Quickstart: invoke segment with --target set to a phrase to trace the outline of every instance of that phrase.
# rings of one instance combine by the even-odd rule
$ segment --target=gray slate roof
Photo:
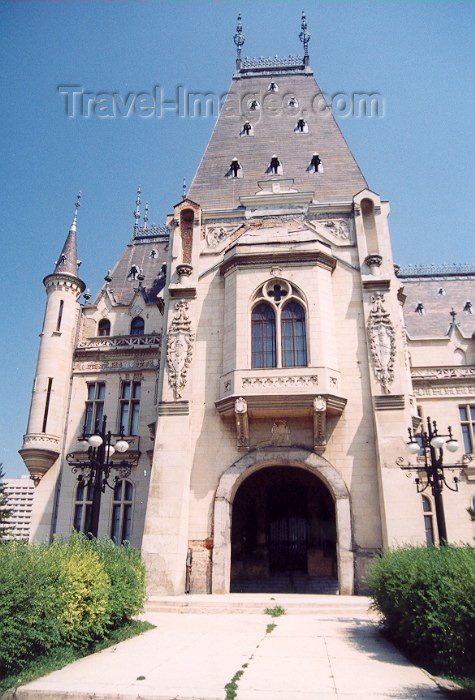
[[[407,296],[404,306],[404,316],[406,328],[410,338],[426,338],[447,336],[452,320],[450,313],[452,309],[456,312],[455,321],[465,337],[471,337],[475,332],[475,274],[469,275],[460,275],[453,278],[441,275],[425,279],[420,277],[410,278],[402,277],[400,281],[404,284],[404,292]],[[473,304],[473,314],[463,310],[468,300]],[[421,302],[423,306],[423,314],[416,313],[416,307]]]
[[[103,285],[102,290],[107,286],[117,304],[126,305],[130,304],[137,290],[140,289],[145,302],[151,304],[157,303],[157,294],[165,285],[165,275],[160,275],[161,268],[167,257],[168,239],[166,235],[133,238],[127,245],[117,263],[109,275],[111,279]],[[138,275],[143,275],[144,279],[140,280]],[[98,296],[95,301],[97,304]]]
[[[290,68],[273,75],[268,71],[245,72],[238,71],[232,81],[229,92],[189,191],[189,197],[206,209],[227,209],[239,206],[239,197],[253,195],[259,191],[258,181],[271,177],[266,172],[272,156],[276,154],[283,165],[282,179],[294,178],[294,189],[303,192],[314,192],[314,200],[320,202],[348,201],[367,185],[330,110],[319,110],[314,106],[322,99],[321,92],[310,70]],[[243,169],[243,178],[226,178],[232,158],[237,158]],[[318,153],[323,163],[323,174],[306,171],[313,153]],[[300,116],[308,123],[308,133],[295,133],[294,129]],[[254,129],[254,136],[240,136],[245,120],[250,121]],[[254,95],[261,105],[259,111],[250,111],[247,106]],[[298,99],[298,109],[291,109],[287,104],[291,95]],[[284,104],[277,116],[270,111],[271,104]],[[268,88],[272,80],[278,84],[278,93],[269,93]]]

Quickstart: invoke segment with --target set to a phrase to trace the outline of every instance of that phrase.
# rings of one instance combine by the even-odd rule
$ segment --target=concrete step
[[[144,612],[177,613],[221,614],[263,614],[266,609],[278,606],[283,607],[287,614],[310,614],[322,616],[341,617],[368,616],[371,599],[362,596],[317,595],[245,593],[233,593],[224,595],[207,595],[197,594],[174,596],[152,596],[147,599]]]

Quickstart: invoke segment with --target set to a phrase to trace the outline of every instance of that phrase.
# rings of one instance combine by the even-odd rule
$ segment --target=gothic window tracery
[[[255,303],[251,315],[251,367],[256,368],[289,367],[298,367],[307,366],[306,313],[300,292],[285,280],[272,279],[263,285],[254,296]]]

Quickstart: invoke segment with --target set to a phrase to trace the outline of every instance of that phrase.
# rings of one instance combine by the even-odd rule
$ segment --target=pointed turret
[[[77,277],[77,271],[79,266],[77,256],[77,246],[76,242],[77,222],[78,210],[80,206],[81,192],[79,192],[75,204],[75,211],[69,232],[60,255],[56,263],[54,274],[68,274]]]
[[[85,287],[84,282],[79,279],[77,272],[79,264],[77,257],[76,240],[77,218],[81,195],[79,193],[76,200],[73,220],[60,256],[55,265],[54,272],[46,276],[43,281],[47,295],[46,308],[40,344],[28,426],[20,453],[36,484],[48,472],[59,456],[63,437],[68,395],[68,389],[72,365],[72,358],[78,319],[78,300]]]

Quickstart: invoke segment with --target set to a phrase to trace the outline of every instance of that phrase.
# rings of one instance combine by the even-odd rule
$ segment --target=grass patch
[[[110,632],[107,638],[93,644],[87,650],[82,652],[67,646],[63,646],[53,649],[47,654],[30,661],[18,672],[9,674],[0,679],[0,697],[6,690],[20,686],[61,668],[87,655],[98,652],[154,628],[154,625],[144,621],[137,621],[133,620]]]
[[[275,623],[271,623],[267,625],[266,630],[266,634],[270,634],[277,626],[277,624]]]
[[[225,685],[225,689],[226,693],[225,700],[235,700],[237,694],[238,686],[238,682],[242,676],[244,672],[243,670],[240,670],[235,673],[233,677],[229,683]]]
[[[273,617],[279,617],[285,614],[287,614],[285,610],[282,606],[278,605],[277,605],[272,608],[266,608],[264,611],[265,614],[270,616]]]

